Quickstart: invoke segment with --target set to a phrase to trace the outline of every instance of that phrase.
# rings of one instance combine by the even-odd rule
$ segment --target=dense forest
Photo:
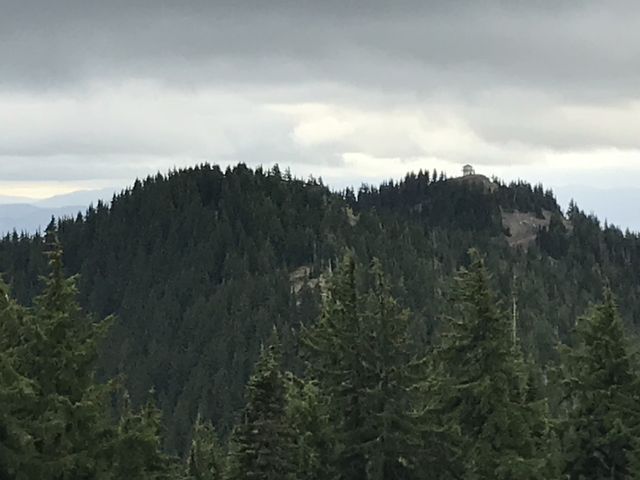
[[[50,478],[405,479],[636,478],[640,473],[640,389],[634,338],[640,303],[640,237],[601,223],[572,204],[564,214],[549,191],[522,182],[508,185],[481,177],[454,179],[424,171],[374,187],[334,192],[315,179],[299,180],[277,168],[251,170],[242,164],[224,171],[206,164],[138,181],[107,204],[100,203],[78,217],[52,222],[46,235],[9,235],[0,242],[0,271],[5,271],[1,297],[0,478]],[[534,235],[517,242],[517,229],[525,222]]]

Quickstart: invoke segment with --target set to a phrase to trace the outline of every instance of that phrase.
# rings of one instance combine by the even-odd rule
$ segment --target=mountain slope
[[[125,374],[133,400],[141,403],[153,386],[169,424],[168,448],[182,451],[197,413],[213,419],[224,432],[243,402],[242,391],[262,342],[276,325],[282,333],[288,365],[299,369],[297,332],[301,324],[314,322],[318,312],[322,279],[348,247],[365,266],[374,256],[379,257],[403,305],[411,309],[412,334],[428,346],[450,308],[447,295],[454,270],[468,261],[467,252],[472,245],[484,252],[503,300],[518,299],[518,330],[527,352],[545,362],[554,360],[556,340],[569,341],[575,320],[600,293],[606,276],[615,287],[628,324],[640,311],[640,240],[610,227],[604,231],[597,220],[573,208],[565,220],[551,192],[522,183],[490,188],[422,173],[409,175],[401,182],[337,193],[317,182],[294,180],[278,171],[251,170],[241,164],[224,172],[214,166],[205,165],[149,178],[118,195],[109,207],[101,202],[82,217],[60,221],[59,232],[69,273],[79,273],[83,305],[101,316],[115,312],[119,318],[102,353],[101,368],[106,375]],[[44,238],[12,235],[0,242],[0,271],[5,271],[18,297],[25,302],[38,287],[37,276],[44,271]],[[503,220],[506,212],[539,218],[549,215],[548,225],[525,246],[513,246]]]
[[[0,235],[15,230],[19,232],[27,232],[32,233],[39,229],[44,229],[51,220],[52,216],[58,218],[74,216],[86,208],[82,205],[74,205],[52,208],[45,208],[30,204],[7,204],[5,205],[0,205]]]
[[[75,191],[70,193],[53,196],[45,199],[39,200],[33,203],[35,205],[42,208],[60,208],[72,205],[84,205],[85,208],[91,204],[95,204],[99,201],[110,201],[113,196],[119,189],[114,188],[103,188],[105,189]]]
[[[0,236],[13,231],[34,233],[38,230],[44,230],[49,223],[52,217],[59,218],[74,216],[83,211],[91,204],[95,204],[100,200],[106,201],[111,199],[116,189],[112,188],[107,189],[79,191],[51,197],[43,200],[27,199],[16,197],[6,197],[0,196]]]
[[[0,205],[12,204],[29,203],[34,199],[29,198],[16,196],[0,195]]]

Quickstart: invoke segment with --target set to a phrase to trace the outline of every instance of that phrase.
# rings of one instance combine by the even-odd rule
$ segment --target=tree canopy
[[[0,271],[6,272],[0,287],[0,472],[2,478],[295,478],[557,478],[633,478],[640,466],[637,427],[637,368],[634,350],[639,312],[640,237],[600,223],[573,204],[565,214],[548,191],[525,183],[468,182],[422,171],[395,182],[334,192],[317,179],[299,180],[275,168],[270,170],[203,165],[148,178],[75,218],[53,221],[49,235],[9,235],[0,241]],[[509,215],[521,215],[540,223],[526,243],[515,243],[506,225]],[[274,329],[278,332],[278,347],[268,340]],[[65,253],[52,241],[54,230]]]

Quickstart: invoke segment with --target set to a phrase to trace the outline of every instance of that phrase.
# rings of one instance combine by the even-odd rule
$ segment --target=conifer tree
[[[565,473],[572,479],[621,479],[636,478],[639,472],[631,467],[640,433],[640,386],[636,361],[625,339],[625,334],[612,293],[607,288],[603,304],[597,305],[590,315],[580,320],[577,327],[578,345],[568,351],[565,372],[564,386],[568,417],[563,429],[566,433],[563,440],[566,463]]]
[[[319,380],[322,391],[327,395],[336,439],[336,470],[341,479],[354,479],[408,478],[422,452],[417,416],[414,412],[413,394],[420,380],[420,362],[414,362],[409,348],[408,329],[408,317],[391,296],[379,262],[374,260],[370,273],[372,288],[362,295],[357,292],[355,281],[355,262],[351,256],[347,255],[333,278],[327,294],[323,315],[317,327],[308,334],[307,344],[311,351],[310,372]]]
[[[16,368],[19,360],[19,337],[21,333],[19,326],[23,312],[10,297],[8,286],[0,279],[0,478],[12,479],[17,478],[28,478],[30,474],[38,471],[39,463],[36,456],[33,431],[34,424],[21,413],[33,409],[37,397],[34,383],[19,373]]]
[[[310,353],[309,371],[312,377],[318,380],[322,392],[329,400],[331,421],[334,425],[335,450],[333,464],[340,479],[366,480],[367,464],[366,454],[362,448],[366,419],[364,402],[365,388],[362,362],[357,348],[361,338],[360,320],[358,311],[355,272],[355,260],[351,254],[346,254],[331,279],[326,293],[322,315],[318,325],[308,332],[304,340]]]
[[[455,295],[458,308],[457,317],[452,319],[436,353],[437,369],[434,374],[437,378],[432,389],[434,412],[441,415],[442,427],[456,438],[454,447],[460,454],[459,463],[465,479],[545,479],[554,477],[553,466],[547,459],[546,436],[549,426],[539,402],[527,398],[525,369],[518,346],[514,344],[510,319],[500,308],[490,286],[490,277],[479,254],[471,250],[472,263],[469,270],[462,270],[458,277]]]
[[[290,375],[287,382],[287,421],[292,430],[293,438],[293,453],[292,457],[295,480],[328,480],[334,478],[331,462],[332,461],[333,439],[327,402],[326,397],[321,394],[318,384],[314,381],[306,381]]]
[[[16,480],[36,478],[62,480],[70,479],[169,478],[161,475],[143,477],[139,472],[155,468],[155,463],[148,461],[160,457],[158,412],[149,405],[138,414],[136,441],[130,442],[130,428],[123,429],[123,425],[131,425],[133,417],[126,415],[122,418],[120,428],[115,428],[111,419],[109,400],[112,389],[110,384],[100,384],[94,380],[94,363],[97,356],[97,345],[110,323],[108,319],[96,325],[77,305],[75,278],[66,278],[63,272],[62,251],[54,240],[50,254],[50,273],[45,279],[44,292],[34,300],[32,309],[21,307],[9,298],[7,286],[0,281],[0,470],[3,479]],[[171,469],[167,458],[161,471],[168,475]],[[142,471],[131,466],[143,464]],[[146,455],[141,458],[137,453],[145,451]]]
[[[0,355],[0,478],[16,478],[18,472],[28,461],[25,454],[25,447],[23,438],[24,434],[22,427],[12,414],[20,400],[20,390],[26,386],[10,364],[6,355],[3,351]]]
[[[361,339],[358,345],[364,378],[366,382],[364,403],[366,415],[365,432],[369,432],[365,449],[368,458],[367,479],[374,480],[409,478],[410,473],[423,453],[420,443],[420,435],[413,403],[417,384],[423,380],[421,363],[413,359],[408,336],[409,318],[407,311],[401,309],[391,294],[379,260],[374,258],[369,274],[373,285],[365,297],[361,319]]]
[[[134,410],[130,404],[128,393],[125,392],[116,436],[111,448],[110,457],[112,464],[105,478],[114,479],[132,478],[143,480],[173,480],[178,478],[177,462],[163,453],[161,447],[161,414],[151,399],[138,410]]]
[[[277,338],[274,333],[270,346],[264,348],[258,361],[253,375],[250,379],[246,391],[246,403],[239,423],[234,430],[231,441],[228,479],[233,480],[281,480],[290,478],[293,470],[291,456],[293,450],[291,432],[286,420],[286,390],[284,378],[280,370],[280,353]]]
[[[194,428],[191,445],[191,447],[187,461],[187,478],[190,480],[222,480],[224,471],[224,456],[216,433],[211,421],[204,421],[200,415],[198,415]]]
[[[53,479],[81,478],[96,476],[106,468],[107,463],[103,457],[103,448],[109,435],[108,421],[104,408],[106,387],[98,385],[93,378],[93,364],[97,355],[97,343],[109,322],[97,326],[83,314],[76,301],[75,279],[64,277],[62,265],[62,252],[55,242],[50,253],[50,275],[46,278],[44,292],[36,298],[32,309],[8,308],[14,312],[2,325],[12,357],[12,364],[19,386],[29,385],[29,401],[20,406],[14,419],[21,424],[25,440],[33,451],[28,466],[21,467],[22,474],[27,471],[32,478]]]

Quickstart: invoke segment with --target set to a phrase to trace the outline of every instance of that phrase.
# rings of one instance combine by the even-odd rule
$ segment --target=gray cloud
[[[108,78],[150,77],[189,85],[238,83],[251,85],[331,82],[420,93],[453,89],[470,95],[479,89],[506,85],[537,90],[550,88],[568,95],[586,95],[593,98],[635,94],[640,78],[640,9],[635,2],[532,2],[429,2],[417,1],[381,2],[293,1],[255,2],[83,1],[5,1],[0,19],[0,55],[2,70],[1,82],[12,87],[51,88]]]
[[[4,181],[121,179],[198,161],[293,164],[358,179],[368,161],[381,176],[428,162],[457,170],[457,163],[473,162],[491,166],[565,164],[568,171],[580,162],[605,168],[610,157],[632,169],[634,153],[640,152],[640,91],[640,6],[635,2],[512,1],[508,2],[383,0],[354,1],[172,1],[0,0],[0,164]]]

